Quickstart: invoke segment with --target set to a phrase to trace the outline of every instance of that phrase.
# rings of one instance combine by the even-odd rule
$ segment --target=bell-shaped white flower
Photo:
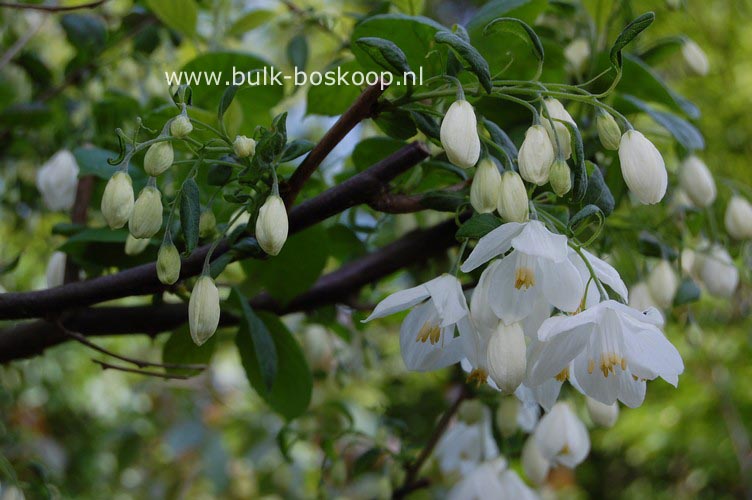
[[[529,202],[528,195],[521,177],[517,172],[511,171],[505,171],[501,177],[501,187],[497,204],[498,211],[502,218],[507,222],[516,222],[520,223],[527,222],[529,218]]]
[[[686,39],[682,45],[682,55],[690,70],[700,76],[706,76],[709,70],[709,62],[707,56],[700,46],[697,43],[690,39]]]
[[[665,194],[667,186],[667,173],[663,158],[655,146],[641,133],[635,130],[629,130],[622,135],[618,152],[622,175],[630,191],[644,204],[654,204],[659,202]]]
[[[711,295],[723,298],[728,298],[733,295],[738,285],[739,279],[739,272],[729,254],[724,248],[718,245],[713,245],[707,254],[697,254],[699,273],[700,277],[706,288]]]
[[[488,343],[488,365],[489,375],[499,389],[504,393],[511,393],[515,391],[525,377],[526,369],[526,349],[525,336],[520,323],[513,323],[507,326],[503,321],[499,321],[496,329]]]
[[[438,461],[440,468],[444,474],[458,473],[462,475],[468,474],[484,461],[493,459],[499,456],[499,450],[493,435],[490,410],[483,405],[480,418],[474,422],[467,422],[459,420],[454,421],[442,436],[436,446],[434,453]]]
[[[555,151],[559,153],[564,159],[569,159],[572,153],[571,146],[571,134],[567,125],[562,122],[567,122],[576,126],[574,119],[566,110],[561,102],[554,98],[546,98],[543,102],[546,111],[541,119],[542,123],[548,134],[552,145]],[[553,127],[550,125],[553,120]]]
[[[584,424],[575,414],[567,403],[559,402],[545,415],[541,419],[534,433],[535,443],[542,457],[550,463],[563,465],[570,468],[574,468],[586,458],[590,450],[590,440]]]
[[[400,334],[401,353],[407,368],[414,371],[427,371],[442,368],[458,362],[463,358],[464,353],[461,338],[454,336],[455,328],[459,327],[461,331],[470,329],[467,304],[460,282],[453,276],[445,274],[430,281],[415,287],[395,293],[381,301],[365,321],[369,321],[414,307],[402,323]]]
[[[575,73],[580,73],[591,54],[590,45],[589,41],[585,38],[577,38],[568,44],[564,49],[564,55],[567,61],[570,65]]]
[[[442,121],[440,131],[440,139],[450,162],[461,168],[472,168],[477,162],[480,155],[480,140],[477,129],[477,119],[472,105],[465,100],[458,100],[451,104]]]
[[[56,250],[50,257],[46,271],[47,287],[52,288],[60,286],[64,284],[66,261],[67,257],[65,253]]]
[[[689,155],[682,163],[679,169],[679,183],[681,187],[686,193],[694,205],[701,208],[705,208],[712,204],[716,197],[717,191],[715,182],[711,173],[706,165],[700,158],[695,155]]]
[[[478,500],[491,499],[538,500],[538,495],[525,484],[514,471],[506,469],[506,462],[502,457],[481,464],[466,475],[451,489],[447,497],[450,500]]]
[[[532,482],[537,485],[541,485],[545,483],[552,463],[543,456],[536,442],[535,436],[531,434],[526,441],[522,449],[521,458],[522,466],[526,476]]]
[[[41,192],[44,204],[50,210],[70,210],[74,205],[77,189],[79,168],[75,158],[69,150],[60,150],[51,157],[38,171],[36,180],[37,188]]]
[[[678,384],[678,375],[683,372],[684,367],[680,354],[658,327],[662,322],[662,318],[651,310],[643,313],[613,300],[607,300],[573,316],[555,316],[545,321],[537,333],[542,346],[529,360],[531,367],[528,379],[531,384],[540,384],[547,381],[572,365],[577,383],[583,393],[605,404],[612,404],[618,399],[631,408],[642,404],[645,393],[645,380],[652,380],[659,376],[674,386]]]
[[[652,270],[648,278],[647,283],[650,295],[661,309],[669,309],[673,304],[674,297],[679,287],[679,279],[671,264],[666,260],[661,260]]]
[[[548,231],[541,221],[530,221],[526,223],[506,223],[482,237],[462,267],[463,272],[470,272],[486,262],[513,249],[513,251],[500,260],[498,264],[486,269],[494,292],[488,301],[495,314],[508,325],[523,320],[532,312],[539,299],[563,311],[573,312],[579,307],[584,291],[584,284],[577,269],[568,259],[567,237]]]
[[[732,197],[727,206],[724,219],[725,227],[730,236],[737,240],[752,239],[752,205],[744,198],[736,195]]]
[[[472,183],[470,195],[471,206],[479,213],[491,213],[496,209],[497,201],[499,197],[501,186],[501,175],[494,161],[488,158],[484,158],[479,163],[474,177]]]
[[[586,407],[591,418],[594,423],[602,427],[610,428],[614,426],[618,418],[619,412],[619,407],[617,402],[610,405],[607,405],[600,402],[589,397],[586,397]]]
[[[526,131],[525,138],[520,148],[518,155],[518,160],[520,175],[527,181],[537,185],[544,185],[548,180],[552,164],[555,158],[554,148],[545,127],[541,125],[533,125]]]

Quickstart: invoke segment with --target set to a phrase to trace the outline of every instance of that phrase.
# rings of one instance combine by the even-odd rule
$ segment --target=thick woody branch
[[[375,210],[385,213],[399,214],[412,213],[432,208],[430,201],[425,194],[418,194],[410,195],[387,193],[383,193],[375,197],[368,202],[369,206]],[[466,187],[471,182],[467,181],[446,188],[443,192],[451,193],[460,191]]]
[[[282,307],[265,292],[248,301],[254,309],[271,311],[280,314],[309,310],[346,300],[368,284],[376,282],[402,268],[423,262],[432,257],[443,254],[448,248],[456,244],[455,234],[456,230],[455,222],[451,220],[430,228],[414,231],[375,252],[346,264],[336,271],[321,277],[311,289],[295,298],[286,306]],[[81,309],[70,314],[61,320],[65,328],[89,336],[133,334],[145,334],[153,336],[161,332],[173,330],[187,321],[187,305],[182,303],[127,307],[102,307]],[[70,336],[53,322],[41,320],[20,324],[0,332],[0,364],[40,354],[47,348],[70,340]],[[238,319],[230,314],[223,312],[219,323],[224,326],[235,324]]]
[[[150,263],[109,275],[50,289],[20,293],[0,294],[0,319],[50,318],[72,308],[83,307],[128,296],[158,293],[166,288],[157,278],[155,263]],[[343,210],[365,202],[372,198],[379,188],[385,190],[384,184],[427,157],[429,151],[421,144],[416,142],[407,146],[368,169],[354,176],[345,182],[294,208],[289,214],[290,232],[294,233],[321,221]],[[181,280],[200,274],[210,245],[204,245],[182,261]],[[212,254],[214,260],[229,250],[229,244],[222,240]]]
[[[370,117],[374,114],[378,99],[387,88],[386,84],[380,82],[367,88],[352,105],[337,121],[307,156],[291,176],[285,185],[281,186],[282,196],[287,207],[291,207],[306,182],[329,154],[360,121]]]

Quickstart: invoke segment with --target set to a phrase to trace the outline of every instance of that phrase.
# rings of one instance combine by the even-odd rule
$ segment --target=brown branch
[[[383,193],[368,202],[369,206],[375,210],[385,213],[397,214],[412,213],[432,208],[429,203],[426,203],[426,194],[418,194],[410,195],[387,193]],[[453,185],[441,191],[451,193],[460,191],[470,184],[470,180]]]
[[[88,3],[70,6],[58,6],[39,4],[29,4],[10,2],[0,2],[0,8],[24,9],[29,10],[36,10],[48,12],[68,12],[83,9],[93,9],[103,4],[108,0],[97,0]]]
[[[125,372],[166,379],[172,379],[185,380],[193,377],[195,374],[187,375],[153,371],[127,367],[111,364],[100,360],[92,359],[93,362],[101,366],[103,370],[108,369],[112,369]]]
[[[91,175],[80,177],[78,182],[75,200],[71,214],[71,223],[85,225],[87,220],[88,207],[90,202],[95,182],[95,178]],[[75,263],[71,257],[67,257],[65,265],[64,282],[65,284],[78,281],[79,275],[79,268]]]
[[[360,121],[370,117],[374,114],[378,99],[387,88],[386,84],[380,82],[372,86],[368,87],[338,120],[313,149],[281,188],[281,193],[287,207],[291,207],[304,185],[326,157]]]

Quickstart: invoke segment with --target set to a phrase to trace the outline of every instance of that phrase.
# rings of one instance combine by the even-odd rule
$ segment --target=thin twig
[[[125,372],[167,379],[173,379],[186,380],[193,377],[193,375],[186,375],[145,370],[138,369],[115,365],[100,360],[92,359],[93,362],[101,366],[103,370],[106,369],[112,369]]]
[[[103,4],[108,0],[97,0],[88,3],[70,6],[61,6],[38,4],[30,4],[10,2],[0,2],[0,8],[24,9],[29,10],[36,10],[48,12],[68,12],[83,9],[93,9]]]

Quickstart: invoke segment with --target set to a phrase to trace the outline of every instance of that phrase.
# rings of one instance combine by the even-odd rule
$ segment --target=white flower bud
[[[694,73],[700,76],[704,76],[708,74],[709,68],[709,62],[705,53],[699,45],[691,39],[686,39],[682,46],[682,55],[690,70]]]
[[[700,278],[711,295],[723,298],[728,298],[733,295],[737,287],[739,280],[739,272],[727,251],[718,245],[714,245],[710,250],[709,254],[705,255],[699,258]]]
[[[563,402],[557,402],[546,415],[542,417],[534,433],[535,441],[542,457],[550,462],[560,464],[570,468],[573,468],[584,460],[590,451],[590,441],[586,428],[567,403]]]
[[[52,288],[60,286],[64,284],[66,261],[67,257],[65,253],[56,250],[49,259],[46,271],[47,288]]]
[[[181,114],[173,119],[170,125],[170,134],[175,137],[181,138],[185,137],[191,133],[193,129],[193,126],[188,116]]]
[[[572,186],[571,179],[571,171],[566,162],[562,159],[555,161],[551,168],[549,180],[552,188],[557,195],[561,197],[570,191]]]
[[[752,205],[744,198],[736,195],[732,197],[727,206],[724,219],[726,229],[729,235],[738,240],[748,239],[752,238]]]
[[[548,117],[545,112],[541,118],[542,123],[548,134],[554,150],[559,152],[565,159],[569,159],[572,153],[571,146],[571,134],[568,127],[562,121],[576,126],[575,121],[566,110],[561,102],[554,98],[547,98],[543,100]],[[554,124],[552,128],[549,116]],[[558,147],[557,144],[557,136],[558,138]]]
[[[537,445],[535,437],[531,435],[526,441],[522,449],[521,458],[523,470],[530,481],[537,485],[541,485],[546,481],[551,465],[549,461],[542,455],[540,450]]]
[[[101,203],[101,211],[110,228],[115,229],[121,228],[127,223],[131,216],[134,206],[134,195],[130,176],[124,172],[116,172],[110,179],[107,184],[104,191]]]
[[[527,181],[537,185],[542,185],[548,182],[551,167],[555,157],[554,152],[554,148],[545,127],[541,125],[533,125],[526,131],[525,138],[520,148],[518,155],[519,173]]]
[[[171,143],[167,141],[161,141],[150,146],[145,155],[144,160],[144,169],[147,174],[155,178],[167,170],[168,170],[173,163],[174,159],[174,151]]]
[[[500,321],[488,344],[487,360],[489,375],[503,393],[513,393],[523,380],[526,372],[526,346],[524,334],[520,323],[514,323],[508,326]]]
[[[215,332],[218,326],[220,317],[220,303],[218,291],[211,277],[207,276],[201,276],[197,281],[190,296],[189,305],[189,326],[192,339],[199,346],[206,342]]]
[[[131,234],[137,238],[150,238],[156,234],[161,228],[163,220],[163,208],[160,191],[155,187],[151,186],[147,186],[140,193],[135,203],[129,223],[129,229]]]
[[[161,283],[168,285],[172,285],[179,279],[181,268],[181,261],[179,253],[175,245],[171,242],[164,242],[160,247],[158,254],[156,266],[158,277]]]
[[[595,424],[603,427],[610,428],[614,426],[618,418],[619,412],[618,402],[609,405],[605,404],[586,396],[586,404],[590,417]]]
[[[41,194],[45,205],[50,210],[70,210],[74,204],[77,190],[79,168],[73,154],[67,150],[61,150],[56,153],[38,170],[36,181],[37,187]]]
[[[520,404],[518,399],[515,397],[503,397],[501,400],[497,409],[495,419],[497,427],[502,436],[506,438],[512,435],[516,432],[518,426],[517,419]]]
[[[667,309],[672,306],[674,297],[679,285],[678,278],[671,264],[666,260],[661,260],[653,269],[648,278],[647,283],[650,295],[661,309]]]
[[[695,206],[702,208],[709,206],[715,200],[717,192],[715,183],[712,175],[705,163],[695,155],[691,155],[682,162],[680,167],[678,176],[680,185]]]
[[[652,143],[641,132],[634,130],[629,130],[623,134],[620,143],[618,153],[621,165],[621,172],[627,186],[643,204],[654,204],[660,202],[665,194],[667,186],[667,173],[663,159],[660,153]]]
[[[144,251],[150,242],[149,238],[140,239],[134,237],[130,234],[128,234],[125,244],[124,251],[126,255],[132,256],[137,255]]]
[[[513,171],[505,171],[501,178],[501,187],[497,206],[499,213],[504,220],[508,222],[526,222],[529,218],[529,202],[527,192],[523,182],[519,174]]]
[[[243,135],[237,135],[233,143],[233,149],[236,156],[240,158],[251,157],[255,155],[256,141]]]
[[[256,222],[255,231],[255,235],[258,242],[262,249],[268,254],[274,256],[278,255],[282,248],[287,238],[288,232],[288,221],[286,209],[283,200],[277,195],[270,195],[260,209]]]
[[[608,150],[617,150],[619,147],[621,136],[621,129],[612,115],[606,112],[599,112],[596,121],[597,130],[600,141],[604,148]]]
[[[650,293],[648,286],[645,282],[637,282],[632,288],[629,293],[629,306],[640,311],[644,311],[652,307],[660,308]]]
[[[501,175],[495,162],[491,159],[485,158],[479,162],[476,172],[472,182],[470,197],[471,204],[478,213],[490,213],[495,210],[501,187]]]
[[[685,210],[688,208],[694,207],[694,204],[690,198],[687,194],[681,187],[677,187],[677,188],[673,190],[671,200],[669,204],[669,207],[673,212]]]
[[[681,252],[681,268],[684,273],[688,275],[695,274],[697,269],[696,254],[693,250],[688,248],[684,248]]]
[[[320,325],[311,325],[304,330],[303,335],[303,351],[306,359],[311,369],[315,371],[328,372],[335,368],[336,362],[333,342],[327,329]]]
[[[456,100],[448,109],[443,119],[440,130],[440,139],[450,162],[462,168],[470,168],[477,163],[480,153],[480,140],[477,129],[477,119],[472,105],[464,100]]]
[[[588,40],[584,38],[577,38],[565,47],[564,51],[564,55],[566,59],[570,64],[575,73],[579,73],[590,56],[590,45]]]
[[[207,238],[213,235],[216,227],[216,218],[211,209],[207,209],[201,213],[199,223],[199,236],[202,238]]]

